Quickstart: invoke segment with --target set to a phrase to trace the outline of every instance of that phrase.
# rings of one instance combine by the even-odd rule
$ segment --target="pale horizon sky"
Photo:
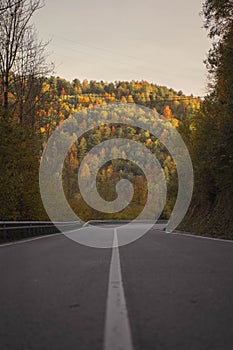
[[[181,90],[185,93],[201,96],[206,95],[207,77],[206,67],[203,62],[210,47],[210,41],[207,37],[207,32],[202,28],[203,18],[199,15],[203,1],[197,0],[179,0],[175,1],[167,0],[162,1],[154,0],[123,0],[113,1],[102,0],[96,1],[66,0],[45,0],[45,6],[34,15],[33,21],[39,33],[39,37],[45,41],[51,39],[48,49],[50,53],[49,60],[55,63],[55,75],[71,81],[75,78],[81,79],[110,81],[121,80],[143,80],[170,87],[176,90]]]

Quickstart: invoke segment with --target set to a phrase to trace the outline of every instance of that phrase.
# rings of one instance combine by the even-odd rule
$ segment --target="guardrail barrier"
[[[23,239],[30,237],[46,235],[58,233],[60,232],[56,226],[57,223],[60,228],[61,226],[63,231],[73,230],[82,226],[83,225],[79,221],[71,222],[60,222],[58,223],[34,221],[35,222],[29,221],[20,222],[10,221],[12,222],[6,221],[2,221],[0,224],[0,243],[1,243]]]

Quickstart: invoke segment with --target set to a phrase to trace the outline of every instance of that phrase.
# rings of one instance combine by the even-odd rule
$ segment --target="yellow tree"
[[[169,106],[170,105],[165,105],[164,109],[163,110],[163,116],[167,119],[172,119],[174,117],[172,112]]]

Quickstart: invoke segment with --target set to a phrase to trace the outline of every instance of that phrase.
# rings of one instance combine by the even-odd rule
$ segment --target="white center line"
[[[125,298],[122,280],[120,261],[119,251],[118,244],[117,229],[114,229],[114,233],[112,253],[110,268],[108,289],[107,306],[105,326],[104,345],[104,350],[133,350],[130,326],[129,324],[128,315]]]

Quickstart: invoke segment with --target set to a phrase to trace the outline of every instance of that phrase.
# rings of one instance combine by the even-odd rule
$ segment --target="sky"
[[[203,25],[203,19],[200,15],[202,0],[142,0],[97,0],[45,0],[45,7],[39,10],[33,17],[33,21],[38,31],[39,37],[45,41],[50,40],[48,48],[50,61],[55,62],[55,75],[71,81],[76,78],[81,79],[110,81],[123,80],[145,80],[177,90],[181,90],[185,93],[197,96],[202,96],[206,94],[207,78],[206,68],[203,62],[207,54],[211,44]]]

